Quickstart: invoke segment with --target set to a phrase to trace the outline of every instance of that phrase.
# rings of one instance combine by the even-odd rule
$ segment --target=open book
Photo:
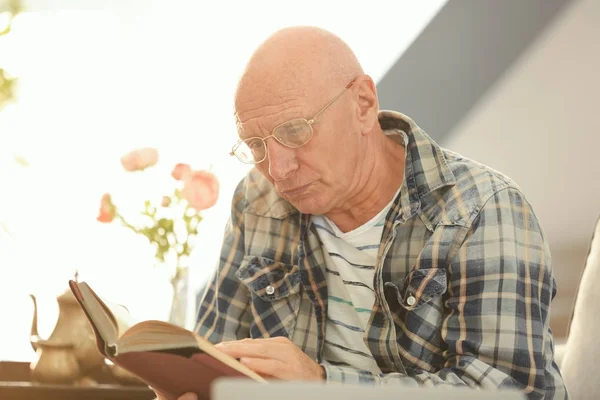
[[[140,322],[129,327],[125,319],[116,317],[109,307],[90,287],[87,283],[70,280],[69,285],[75,297],[83,309],[94,330],[99,350],[105,357],[118,366],[130,372],[168,399],[174,399],[187,392],[194,392],[201,398],[208,398],[212,381],[221,377],[235,377],[246,378],[265,383],[263,378],[233,358],[221,352],[209,342],[198,335],[181,327],[166,322],[152,320]]]

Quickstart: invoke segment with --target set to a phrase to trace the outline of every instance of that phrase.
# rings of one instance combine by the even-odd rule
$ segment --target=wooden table
[[[147,400],[154,399],[156,395],[145,385],[119,385],[104,372],[97,372],[93,377],[97,384],[90,386],[82,386],[62,384],[50,384],[31,382],[29,363],[23,362],[0,361],[0,399],[21,400],[29,399],[70,400],[88,399],[93,400]]]

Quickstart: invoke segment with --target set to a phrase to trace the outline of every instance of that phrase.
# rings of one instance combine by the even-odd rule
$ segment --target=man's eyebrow
[[[270,131],[269,130],[269,135],[272,134],[273,129],[278,126],[282,124],[298,118],[304,118],[301,113],[303,109],[300,107],[294,107],[294,108],[283,111],[279,117],[274,121]],[[240,119],[238,113],[234,111],[234,117],[236,122],[236,126],[239,138],[243,140],[253,137],[260,137],[260,134],[252,134],[246,135],[244,130],[243,123]],[[249,119],[256,119],[258,117],[253,117]]]
[[[259,136],[257,135],[247,135],[244,129],[241,125],[241,123],[238,123],[237,126],[237,132],[239,139],[244,140],[249,138]]]
[[[243,122],[240,120],[238,112],[234,112],[234,115],[236,123],[236,127],[238,135],[238,137],[242,140],[244,140],[253,137],[258,137],[261,136],[256,134],[252,135],[247,135],[243,126]]]

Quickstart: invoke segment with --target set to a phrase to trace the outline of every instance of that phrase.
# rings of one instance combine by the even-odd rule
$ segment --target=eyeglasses
[[[312,118],[307,120],[303,118],[294,119],[283,123],[277,126],[273,129],[272,134],[266,137],[253,137],[238,141],[233,147],[230,156],[235,156],[242,162],[248,164],[256,164],[265,160],[268,154],[266,143],[267,139],[273,138],[283,145],[290,148],[298,148],[308,143],[313,138],[313,130],[312,126],[318,117],[353,85],[356,80],[353,80]]]

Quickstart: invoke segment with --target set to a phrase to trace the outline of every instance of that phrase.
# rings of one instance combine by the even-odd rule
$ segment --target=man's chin
[[[314,197],[305,197],[307,198],[295,199],[287,199],[297,210],[303,214],[320,215],[324,214],[325,210]]]

